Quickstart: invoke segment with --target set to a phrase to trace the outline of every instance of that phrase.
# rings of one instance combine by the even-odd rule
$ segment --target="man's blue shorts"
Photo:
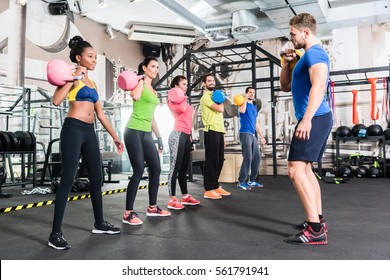
[[[296,129],[299,123],[299,121],[296,127],[295,126],[293,137],[290,146],[288,161],[299,161],[316,162],[320,162],[326,147],[327,140],[331,131],[333,124],[333,116],[331,110],[329,113],[319,116],[313,117],[312,122],[312,128],[310,132],[310,136],[309,140],[303,140],[297,139],[295,135]]]

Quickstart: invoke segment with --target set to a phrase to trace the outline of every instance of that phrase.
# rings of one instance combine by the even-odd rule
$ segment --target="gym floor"
[[[121,228],[121,234],[115,235],[92,234],[93,219],[90,198],[69,201],[63,224],[63,233],[73,247],[67,251],[54,250],[47,246],[53,215],[54,204],[0,213],[0,259],[5,260],[197,260],[308,260],[390,260],[390,245],[388,233],[390,190],[389,178],[363,179],[353,179],[343,184],[329,184],[321,182],[324,206],[324,213],[329,225],[329,235],[328,246],[293,245],[283,242],[284,238],[297,232],[292,226],[302,221],[305,217],[292,184],[287,176],[262,176],[260,181],[264,184],[264,188],[247,191],[236,190],[235,184],[223,184],[226,189],[232,192],[232,196],[212,201],[203,198],[202,177],[196,174],[196,181],[189,183],[189,193],[201,200],[200,206],[188,206],[182,211],[172,211],[172,217],[146,217],[146,208],[148,204],[148,193],[146,188],[138,190],[135,207],[144,223],[140,227],[121,224],[125,201],[126,192],[103,195],[105,216],[106,220]],[[0,198],[0,209],[32,203],[54,200],[54,194],[38,195],[21,195],[21,186],[3,188],[3,193],[13,193],[12,198]],[[165,209],[168,197],[167,185],[162,185],[159,191],[158,204]],[[117,184],[104,184],[104,190],[124,189],[128,184],[122,174],[122,180]],[[84,193],[71,193],[71,196],[79,196]]]

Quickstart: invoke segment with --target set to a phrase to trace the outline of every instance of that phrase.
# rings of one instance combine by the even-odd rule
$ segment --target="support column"
[[[22,5],[18,4],[19,0],[9,0],[9,7],[10,11],[9,18],[9,24],[7,27],[9,31],[8,36],[8,58],[7,79],[9,85],[14,86],[24,87],[25,73],[25,53],[26,31],[26,5]]]

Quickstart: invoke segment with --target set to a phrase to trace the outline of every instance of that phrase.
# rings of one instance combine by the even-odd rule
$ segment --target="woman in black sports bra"
[[[70,108],[66,117],[61,131],[60,142],[62,161],[62,175],[60,184],[56,192],[54,216],[52,231],[49,238],[48,245],[53,248],[58,250],[69,249],[70,245],[63,236],[62,229],[62,222],[66,206],[69,193],[73,185],[81,154],[87,167],[90,183],[90,194],[94,213],[95,221],[92,233],[116,234],[120,233],[120,229],[103,220],[103,215],[102,196],[101,189],[103,181],[101,157],[98,142],[94,128],[94,120],[95,114],[106,130],[112,137],[119,153],[123,152],[124,146],[118,137],[102,109],[95,83],[88,76],[88,70],[94,70],[96,63],[96,52],[88,42],[83,40],[80,36],[75,36],[69,41],[70,53],[70,60],[78,65],[77,69],[73,75],[82,77],[82,79],[67,83],[63,86],[57,87],[53,96],[53,105],[58,106],[67,98]]]

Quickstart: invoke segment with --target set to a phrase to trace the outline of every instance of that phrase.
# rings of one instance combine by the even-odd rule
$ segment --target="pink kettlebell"
[[[47,79],[50,84],[57,86],[62,86],[67,82],[73,81],[76,79],[75,78],[72,74],[73,70],[77,67],[74,65],[70,65],[65,62],[62,60],[57,59],[50,61],[47,65]]]
[[[179,104],[183,102],[188,98],[180,88],[173,87],[175,88],[171,88],[168,92],[168,98],[170,102],[177,104]]]
[[[118,85],[122,90],[129,91],[133,90],[137,85],[139,80],[143,78],[145,76],[141,75],[136,75],[133,71],[129,70],[127,70],[122,72],[121,72],[118,77]]]

